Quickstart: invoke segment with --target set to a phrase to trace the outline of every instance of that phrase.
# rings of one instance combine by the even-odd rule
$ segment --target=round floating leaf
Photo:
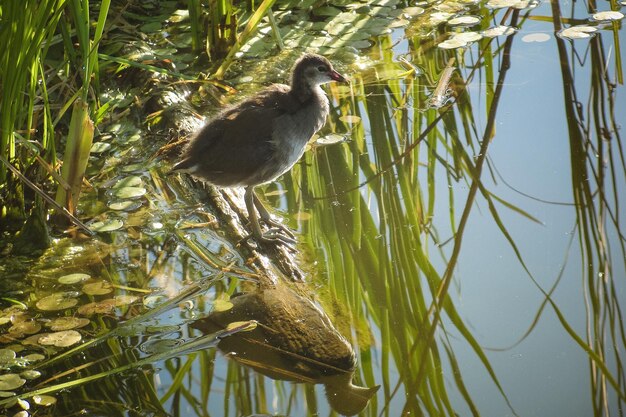
[[[160,304],[162,302],[166,301],[167,297],[163,295],[152,295],[150,296],[144,297],[143,302],[144,306],[150,309],[154,308]]]
[[[123,295],[118,295],[114,297],[114,302],[115,306],[120,307],[118,306],[123,306],[131,304],[136,301],[139,297],[131,295],[121,294]]]
[[[137,176],[131,176],[120,179],[119,181],[115,182],[117,183],[113,186],[113,189],[119,189],[127,187],[137,187],[142,185],[143,181],[141,177]]]
[[[32,380],[40,377],[41,376],[41,372],[34,370],[28,370],[21,372],[20,375],[23,378],[27,380]]]
[[[480,18],[473,16],[462,16],[448,20],[448,24],[457,26],[460,25],[465,26],[469,26],[474,25],[480,22]]]
[[[16,352],[14,350],[8,349],[0,349],[0,368],[9,366],[13,364],[15,360],[16,356]]]
[[[84,327],[90,323],[89,319],[74,317],[61,317],[52,320],[45,325],[54,331],[58,331],[69,330]]]
[[[519,9],[534,8],[538,6],[539,2],[536,0],[489,0],[486,5],[491,8],[514,8]]]
[[[111,299],[109,300],[104,300],[100,302],[94,302],[86,304],[78,308],[78,314],[89,316],[95,314],[107,314],[113,312],[116,306],[115,304],[115,300]]]
[[[21,358],[30,362],[42,361],[41,360],[45,359],[45,356],[41,354],[35,353],[31,354],[30,354],[23,357]]]
[[[94,142],[90,150],[90,153],[98,154],[103,153],[107,151],[111,148],[111,144],[107,142],[96,142],[95,144]]]
[[[7,391],[16,389],[22,386],[27,381],[19,376],[20,375],[10,373],[8,374],[0,375],[0,391]]]
[[[33,320],[28,320],[17,323],[10,328],[9,329],[9,333],[26,334],[31,335],[36,333],[41,330],[41,325],[37,322]]]
[[[257,322],[253,320],[254,321],[242,321],[232,322],[227,325],[226,328],[227,331],[241,332],[254,330],[257,326]]]
[[[414,18],[424,13],[425,9],[424,8],[415,6],[416,7],[408,7],[402,10],[403,14],[408,18]]]
[[[453,15],[452,13],[444,12],[435,12],[430,15],[430,21],[429,19],[430,24],[435,25],[440,23],[447,22]]]
[[[336,134],[331,134],[318,138],[315,142],[315,144],[319,146],[324,146],[345,142],[346,138],[342,135]]]
[[[48,395],[36,395],[32,397],[33,402],[37,405],[46,407],[49,406],[53,405],[57,402],[56,398],[53,397]]]
[[[466,46],[467,42],[457,39],[452,38],[442,42],[436,46],[442,49],[454,49]]]
[[[162,353],[166,352],[179,345],[180,345],[181,341],[172,339],[165,339],[163,340],[149,341],[142,344],[140,348],[143,352],[148,353]]]
[[[108,232],[118,230],[123,227],[124,223],[118,219],[109,219],[111,220],[101,221],[95,222],[90,225],[91,230],[95,232]]]
[[[361,122],[361,117],[360,117],[356,115],[344,115],[339,118],[339,120],[349,124],[356,124]]]
[[[113,195],[118,198],[127,199],[140,197],[146,194],[146,189],[142,187],[128,186],[130,187],[125,187],[117,189],[113,192]]]
[[[461,32],[463,33],[458,33],[454,35],[454,39],[466,42],[467,43],[478,41],[478,40],[482,39],[482,35],[480,33],[474,32]]]
[[[111,284],[107,281],[102,280],[95,282],[86,284],[82,287],[82,291],[86,294],[91,295],[103,295],[108,294],[113,291]]]
[[[214,311],[219,312],[227,311],[233,308],[233,305],[231,301],[216,299],[213,303],[213,309]]]
[[[125,201],[120,201],[109,203],[108,206],[110,209],[120,211],[130,211],[135,210],[140,207],[141,207],[142,203],[140,201],[124,200]]]
[[[588,38],[594,35],[597,30],[595,27],[583,25],[578,26],[574,26],[563,30],[557,34],[561,37],[571,39],[579,39]]]
[[[58,278],[58,283],[69,285],[79,283],[88,280],[90,277],[90,275],[82,273],[72,273],[74,274],[69,274]]]
[[[493,37],[505,35],[506,36],[510,35],[516,32],[516,29],[508,26],[501,25],[482,31],[482,35],[486,37]]]
[[[599,12],[592,15],[592,19],[599,21],[609,21],[620,20],[624,18],[624,14],[620,12],[616,11],[602,11],[604,12]]]
[[[39,300],[36,304],[37,308],[44,311],[55,311],[62,310],[73,307],[78,303],[78,299],[69,297],[67,292],[58,292],[50,295]]]
[[[74,330],[67,330],[43,335],[38,339],[39,344],[46,345],[50,345],[60,347],[68,347],[73,345],[79,342],[82,338],[81,334]]]

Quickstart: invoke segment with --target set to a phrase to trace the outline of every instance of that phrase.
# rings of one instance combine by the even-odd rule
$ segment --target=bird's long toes
[[[274,231],[275,233],[278,229],[284,233],[290,238],[295,240],[295,236],[293,232],[286,226],[281,223],[276,221],[272,219],[262,219],[261,221],[270,227],[270,231]]]

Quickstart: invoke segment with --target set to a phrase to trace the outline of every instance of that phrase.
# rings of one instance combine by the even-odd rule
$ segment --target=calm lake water
[[[374,4],[333,2],[312,8],[279,6],[274,10],[286,49],[280,53],[268,23],[243,48],[239,61],[227,75],[227,81],[244,95],[270,82],[285,82],[292,62],[304,51],[326,54],[351,80],[350,85],[328,85],[332,113],[319,138],[291,173],[261,189],[274,213],[298,233],[298,262],[307,281],[255,299],[254,273],[236,239],[224,232],[204,191],[182,177],[166,175],[170,163],[149,157],[165,142],[157,129],[128,128],[135,120],[103,123],[100,141],[113,146],[95,149],[89,170],[94,188],[86,190],[80,211],[100,233],[94,238],[62,240],[40,259],[21,262],[29,268],[18,275],[14,261],[6,260],[0,274],[24,279],[8,288],[3,317],[26,317],[3,322],[2,367],[8,375],[19,374],[21,367],[42,373],[15,386],[14,377],[0,377],[1,390],[23,394],[38,415],[325,416],[338,412],[365,415],[601,416],[623,415],[626,402],[626,340],[622,311],[626,296],[626,248],[623,193],[626,188],[626,164],[621,138],[626,112],[621,45],[626,40],[619,16],[592,15],[624,7],[618,3],[517,2],[511,10],[502,2],[424,3],[392,1]],[[51,331],[48,319],[85,316],[89,323],[75,330],[83,340],[49,343],[32,336]],[[184,19],[162,34],[174,44],[186,33]],[[33,393],[54,397],[57,403],[48,408],[34,404]],[[206,96],[199,112],[212,114],[220,107]],[[7,310],[9,297],[27,304],[27,311]],[[185,52],[171,48],[152,52],[156,59]],[[573,27],[588,38],[571,39],[560,30]],[[191,82],[184,99],[198,100],[198,86]],[[25,331],[11,327],[24,320],[41,328]],[[10,362],[30,354],[44,355],[38,361]],[[40,304],[47,297],[63,303],[59,308]],[[352,376],[348,369],[352,350],[358,362]],[[20,410],[18,403],[3,413],[12,416]],[[497,35],[488,29],[511,26]],[[195,321],[210,314],[214,321]],[[450,22],[462,16],[476,19]],[[313,382],[295,384],[284,379]]]

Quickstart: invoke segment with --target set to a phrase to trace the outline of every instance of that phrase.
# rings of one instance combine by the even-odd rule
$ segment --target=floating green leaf
[[[46,327],[48,327],[54,331],[58,331],[69,330],[83,327],[89,324],[90,320],[84,318],[72,317],[61,317],[52,320],[48,323],[46,323]]]
[[[146,194],[146,188],[141,187],[128,186],[130,187],[125,187],[114,190],[113,195],[118,198],[128,199],[129,198],[135,198],[140,197]]]
[[[597,30],[595,27],[584,25],[578,26],[573,26],[569,28],[561,30],[558,34],[559,37],[570,39],[581,39],[588,38],[594,35]]]
[[[109,219],[111,220],[101,221],[95,222],[90,225],[91,230],[95,232],[108,232],[118,230],[123,227],[124,224],[122,220],[116,219]]]
[[[233,308],[233,306],[232,302],[225,300],[218,299],[213,302],[213,309],[214,311],[219,312],[227,311]]]
[[[58,347],[68,347],[73,345],[79,342],[82,338],[81,334],[74,330],[66,330],[68,331],[63,331],[52,333],[42,335],[38,340],[39,344],[46,345],[50,345]]]
[[[19,376],[20,375],[10,373],[11,374],[0,375],[0,391],[7,391],[19,388],[27,381]]]
[[[57,402],[56,398],[53,397],[48,395],[36,395],[32,397],[33,402],[37,405],[46,407],[49,406],[53,405]]]
[[[81,283],[80,282],[88,280],[90,277],[90,275],[82,273],[75,273],[71,274],[65,275],[57,279],[60,284],[72,285],[71,284]]]
[[[99,281],[85,284],[82,288],[82,290],[85,294],[92,295],[104,295],[109,293],[113,291],[111,284],[107,281],[101,280],[103,281]]]
[[[140,207],[141,207],[142,203],[139,201],[127,200],[123,200],[125,201],[119,201],[113,202],[108,204],[108,207],[113,210],[124,211],[130,211],[135,210]]]
[[[103,153],[107,151],[111,148],[111,144],[107,142],[96,142],[91,146],[90,153],[97,154]]]
[[[29,334],[27,335],[38,333],[41,329],[41,325],[37,321],[31,320],[27,320],[25,321],[19,322],[13,325],[9,330],[10,333],[19,334]]]
[[[70,297],[70,294],[63,292],[57,292],[45,297],[41,299],[36,303],[36,307],[41,310],[46,311],[55,311],[62,310],[73,307],[78,303],[78,299]]]
[[[609,21],[620,20],[624,18],[624,14],[620,12],[616,11],[604,11],[593,14],[592,17],[593,19],[599,21]]]
[[[126,187],[137,187],[142,185],[143,181],[141,177],[137,176],[128,176],[117,181],[113,187],[113,189],[120,189]]]

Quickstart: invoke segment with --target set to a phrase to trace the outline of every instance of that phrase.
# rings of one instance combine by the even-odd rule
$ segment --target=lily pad
[[[165,339],[163,340],[149,341],[142,344],[141,346],[141,350],[146,353],[161,353],[166,352],[177,346],[181,344],[181,341],[172,339]]]
[[[57,279],[60,284],[72,285],[71,284],[81,283],[80,282],[88,280],[90,277],[90,275],[82,273],[75,273],[71,274],[65,275]]]
[[[74,330],[68,330],[42,335],[38,340],[39,344],[46,345],[50,345],[58,347],[68,347],[73,345],[79,342],[82,338],[81,334]]]
[[[616,11],[602,11],[604,12],[599,12],[592,15],[592,18],[597,21],[611,21],[620,20],[624,18],[624,14],[620,12]]]
[[[489,0],[486,5],[491,8],[514,8],[519,9],[534,8],[538,6],[539,2],[535,0]]]
[[[120,189],[126,187],[135,187],[140,186],[144,183],[143,182],[142,178],[138,176],[128,176],[117,181],[113,187],[113,189]]]
[[[55,311],[67,309],[75,306],[79,301],[75,298],[69,297],[67,292],[57,292],[43,298],[36,302],[36,307],[39,309],[45,311]]]
[[[31,354],[30,354],[23,357],[21,358],[30,362],[42,361],[41,360],[45,359],[45,356],[41,354],[35,353]]]
[[[108,206],[110,209],[120,211],[130,211],[135,210],[140,207],[141,207],[142,203],[139,201],[128,200],[124,200],[122,201],[118,201],[109,203]]]
[[[214,311],[219,312],[227,311],[233,308],[233,305],[231,301],[216,299],[213,303],[213,309]]]
[[[594,35],[597,30],[597,28],[591,26],[581,25],[579,26],[575,26],[565,29],[561,30],[558,34],[559,37],[570,39],[581,39],[588,38]]]
[[[241,332],[250,331],[254,330],[257,326],[259,324],[255,321],[253,320],[251,321],[242,321],[232,322],[227,325],[226,328],[227,331],[232,331]]]
[[[16,358],[16,353],[14,350],[8,349],[0,349],[0,368],[12,365],[14,362]]]
[[[456,26],[469,26],[474,25],[480,22],[479,18],[475,16],[461,16],[448,20],[448,24]]]
[[[99,281],[85,284],[82,288],[82,290],[85,294],[92,295],[104,295],[109,293],[113,291],[111,284],[107,281],[101,280],[103,281]]]
[[[9,327],[9,332],[15,334],[26,334],[30,335],[39,332],[41,329],[41,325],[37,321],[31,320],[27,320],[14,324],[10,329]]]
[[[46,327],[49,327],[51,330],[56,331],[70,330],[72,329],[84,327],[90,323],[89,319],[74,317],[62,317],[52,320],[46,324]]]
[[[119,307],[131,304],[137,300],[139,299],[139,297],[131,295],[121,294],[123,295],[118,295],[113,298],[115,306]]]
[[[98,302],[94,302],[86,304],[78,308],[78,313],[82,315],[89,316],[95,314],[107,314],[113,312],[116,306],[115,304],[115,300],[109,299]]]
[[[118,198],[127,199],[140,197],[146,194],[146,189],[142,187],[130,186],[114,190],[113,195]]]
[[[482,35],[486,37],[506,36],[510,35],[516,32],[517,29],[507,26],[501,25],[491,28],[487,29],[483,31],[482,30]]]
[[[40,377],[41,376],[41,372],[34,370],[26,370],[22,372],[21,371],[20,376],[23,378],[27,380],[32,380]]]
[[[27,381],[19,376],[20,375],[10,373],[8,374],[0,375],[0,391],[7,391],[16,389],[22,386]]]
[[[49,406],[53,405],[58,401],[55,397],[47,395],[36,395],[32,397],[33,402],[37,405],[46,407]]]
[[[103,153],[107,151],[111,148],[111,144],[107,142],[95,142],[97,143],[93,143],[91,149],[90,148],[90,153],[97,154]]]
[[[425,11],[425,9],[421,7],[415,6],[413,7],[408,7],[403,9],[402,11],[404,16],[408,18],[414,18],[420,15],[422,15]]]
[[[116,219],[109,219],[111,220],[101,221],[95,222],[90,225],[91,230],[95,232],[108,232],[118,230],[123,227],[124,224],[122,220]]]
[[[333,133],[319,138],[315,141],[315,145],[320,146],[325,146],[344,142],[347,140],[346,139],[343,135],[335,134]]]

